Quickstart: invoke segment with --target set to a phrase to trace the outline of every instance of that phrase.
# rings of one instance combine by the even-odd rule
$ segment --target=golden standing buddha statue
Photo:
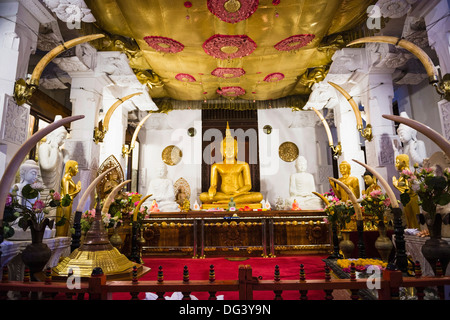
[[[78,163],[73,160],[68,160],[65,166],[65,173],[61,182],[61,198],[68,194],[70,197],[72,202],[70,206],[64,207],[58,207],[57,209],[56,220],[57,222],[64,218],[65,220],[65,224],[61,226],[56,226],[56,236],[68,236],[69,227],[70,223],[70,219],[72,211],[72,207],[73,199],[77,196],[81,189],[81,180],[76,185],[72,178],[78,173]]]
[[[420,214],[420,209],[418,201],[418,196],[411,188],[410,182],[406,179],[400,176],[398,179],[393,175],[392,181],[394,187],[400,191],[400,193],[408,193],[410,197],[410,201],[404,206],[404,210],[407,226],[409,228],[419,228],[419,224],[417,216]],[[405,154],[401,154],[396,157],[395,167],[400,174],[404,170],[409,170],[409,156]]]
[[[354,177],[355,176],[350,176],[351,170],[351,165],[346,161],[342,161],[339,166],[340,172],[342,176],[338,180],[345,184],[353,193],[357,199],[360,197],[360,191],[359,182],[358,178]],[[349,196],[340,186],[333,183],[331,185],[335,194],[341,201],[345,201],[349,200]]]
[[[227,208],[232,197],[238,208],[248,205],[251,208],[261,208],[261,202],[263,198],[262,194],[258,192],[250,192],[252,185],[251,181],[250,168],[248,163],[237,160],[238,144],[236,139],[231,135],[228,123],[227,122],[226,136],[221,144],[221,151],[223,158],[222,162],[213,164],[211,168],[211,182],[209,190],[200,194],[200,200],[203,204],[204,209],[219,207],[223,208]],[[220,190],[217,190],[219,175],[221,178]]]

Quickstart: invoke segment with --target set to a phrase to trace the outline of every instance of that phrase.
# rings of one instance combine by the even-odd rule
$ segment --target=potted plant
[[[379,253],[381,257],[384,262],[388,261],[388,259],[393,247],[392,241],[386,236],[386,227],[384,221],[385,216],[385,212],[390,209],[391,205],[390,198],[384,193],[380,190],[374,190],[368,195],[364,194],[360,205],[364,208],[364,214],[373,216],[376,220],[379,233],[379,237],[375,240],[375,247]]]
[[[329,199],[329,202],[324,209],[324,211],[327,215],[326,222],[330,224],[332,229],[334,252],[329,258],[331,259],[342,258],[342,256],[339,252],[339,249],[341,249],[346,257],[350,256],[354,248],[354,244],[349,238],[349,233],[346,226],[351,220],[351,218],[355,213],[352,202],[350,200],[345,202],[341,201],[336,197],[332,197],[334,198]],[[341,233],[345,238],[339,242],[339,234],[337,233]]]
[[[46,218],[50,208],[66,207],[71,205],[71,201],[70,196],[61,197],[59,193],[51,189],[47,197],[41,200],[40,193],[43,189],[42,185],[37,182],[32,184],[27,184],[19,191],[16,185],[7,196],[4,212],[4,227],[3,231],[6,238],[14,236],[14,230],[13,226],[16,224],[25,231],[30,227],[31,235],[31,244],[27,245],[22,254],[22,259],[25,265],[29,267],[33,280],[35,272],[40,272],[47,263],[51,256],[51,251],[47,245],[42,242],[44,235],[45,227],[53,228],[54,221]]]
[[[430,235],[430,239],[426,241],[422,248],[422,253],[432,267],[436,274],[436,262],[439,260],[445,273],[446,268],[450,260],[450,246],[446,241],[442,239],[441,229],[444,216],[450,214],[447,212],[443,214],[437,211],[450,203],[450,169],[446,168],[440,172],[432,168],[419,168],[417,164],[414,167],[414,172],[407,170],[401,171],[401,176],[407,179],[411,182],[411,187],[417,194],[419,198],[419,203],[423,211],[422,215],[428,228]],[[409,194],[405,192],[401,194],[401,201],[404,205],[409,202]]]

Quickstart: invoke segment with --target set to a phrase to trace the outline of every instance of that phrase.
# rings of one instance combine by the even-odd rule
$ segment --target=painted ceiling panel
[[[277,99],[289,96],[309,94],[311,84],[300,80],[314,68],[330,66],[332,53],[326,50],[320,50],[325,37],[349,31],[359,26],[366,16],[367,7],[375,1],[368,0],[210,0],[132,0],[85,0],[97,20],[96,26],[111,35],[129,38],[137,44],[140,54],[130,60],[131,67],[137,72],[151,72],[161,80],[160,85],[149,85],[152,98],[170,98],[178,100],[213,100],[222,96],[231,99],[262,100]]]

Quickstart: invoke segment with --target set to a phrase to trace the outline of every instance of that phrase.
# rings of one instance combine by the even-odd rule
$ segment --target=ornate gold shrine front
[[[231,212],[215,212],[194,211],[182,213],[162,213],[152,214],[150,218],[144,221],[142,249],[143,255],[189,255],[195,258],[203,258],[207,256],[254,256],[273,257],[281,255],[329,253],[331,249],[328,225],[323,222],[324,215],[323,211],[264,211],[236,212],[237,216],[232,216]]]

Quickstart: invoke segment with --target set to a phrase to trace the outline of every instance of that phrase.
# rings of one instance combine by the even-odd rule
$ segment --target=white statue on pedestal
[[[30,209],[32,208],[35,201],[40,199],[40,193],[36,198],[32,199],[25,199],[22,195],[22,190],[24,186],[28,185],[32,185],[36,182],[39,175],[39,167],[37,163],[33,160],[26,160],[20,167],[19,171],[20,175],[20,182],[13,185],[12,191],[15,191],[19,201],[21,205]],[[14,230],[14,235],[7,240],[31,240],[31,233],[30,229],[25,231],[17,225],[20,217],[13,223],[12,227]],[[54,232],[47,226],[44,232],[44,238],[49,238],[53,236]]]
[[[321,199],[314,195],[312,192],[316,192],[315,182],[312,174],[306,172],[307,166],[307,160],[303,156],[299,156],[295,164],[297,172],[291,175],[290,180],[290,188],[289,186],[290,197],[289,201],[291,206],[295,199],[299,206],[303,210],[318,210],[322,208]]]
[[[427,157],[425,145],[423,141],[417,139],[417,131],[414,129],[404,124],[400,124],[397,130],[397,133],[403,145],[403,151],[399,154],[408,154],[410,161],[409,167],[412,169],[417,162],[421,168],[423,165],[423,160]],[[406,112],[401,112],[400,116],[407,118],[409,118]]]
[[[47,192],[52,190],[60,192],[62,175],[64,164],[68,160],[68,152],[62,148],[68,133],[64,126],[61,126],[46,136],[46,141],[40,146],[38,151],[39,161],[39,166],[40,166],[42,182]],[[56,122],[62,118],[62,117],[58,115],[54,117]]]
[[[144,206],[151,207],[151,204],[155,199],[158,205],[159,211],[164,212],[176,212],[180,211],[179,205],[175,200],[175,196],[173,184],[171,180],[167,178],[167,169],[165,164],[162,164],[156,169],[157,177],[150,182],[147,192],[147,194],[153,194],[141,205]]]

